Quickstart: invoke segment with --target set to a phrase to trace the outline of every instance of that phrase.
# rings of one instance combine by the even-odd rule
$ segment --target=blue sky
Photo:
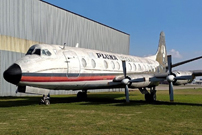
[[[166,38],[166,43],[168,54],[173,54],[173,63],[177,62],[198,56],[202,55],[202,0],[44,0],[50,3],[86,17],[104,24],[127,33],[130,34],[130,55],[142,56],[146,56],[150,55],[155,54],[158,45],[159,37],[160,32],[164,30]],[[192,63],[177,67],[176,69],[182,70],[197,69],[202,69],[202,59]]]

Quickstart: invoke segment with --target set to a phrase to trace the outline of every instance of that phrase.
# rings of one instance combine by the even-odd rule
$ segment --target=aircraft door
[[[80,66],[80,62],[76,53],[72,51],[66,51],[62,54],[64,54],[66,60],[67,66],[67,77],[78,77],[80,73],[81,68]]]

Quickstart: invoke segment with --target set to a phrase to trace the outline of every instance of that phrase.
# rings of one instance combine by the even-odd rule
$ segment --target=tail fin
[[[157,60],[162,68],[160,72],[166,72],[167,60],[167,53],[165,41],[165,35],[163,31],[160,33],[160,36],[158,48],[157,52],[155,56],[156,56],[156,62]]]

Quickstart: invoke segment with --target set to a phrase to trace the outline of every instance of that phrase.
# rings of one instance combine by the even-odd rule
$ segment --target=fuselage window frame
[[[86,67],[87,65],[87,63],[85,59],[83,58],[82,57],[81,62],[83,67]]]
[[[105,69],[108,69],[108,64],[106,60],[104,60],[104,65]]]
[[[112,60],[111,62],[111,65],[112,69],[115,69],[115,64]]]
[[[117,70],[120,70],[120,65],[118,61],[117,61],[115,66]]]
[[[91,64],[94,69],[96,67],[96,63],[94,59],[91,59]]]
[[[132,71],[132,67],[131,63],[128,63],[129,71]]]
[[[135,63],[133,63],[134,67],[134,71],[136,71],[137,67]]]

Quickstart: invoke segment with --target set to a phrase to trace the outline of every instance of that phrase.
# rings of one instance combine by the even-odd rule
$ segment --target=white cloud
[[[182,55],[179,53],[180,52],[174,49],[171,49],[168,54],[171,55],[172,55],[173,58],[182,58]]]

